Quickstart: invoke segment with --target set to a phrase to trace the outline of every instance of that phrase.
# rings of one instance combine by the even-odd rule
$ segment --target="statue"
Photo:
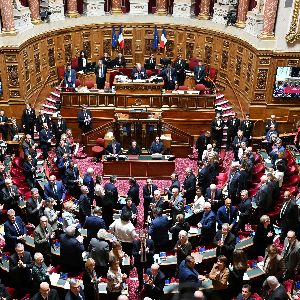
[[[256,5],[255,7],[252,11],[257,13],[264,14],[265,2],[265,0],[256,0]]]

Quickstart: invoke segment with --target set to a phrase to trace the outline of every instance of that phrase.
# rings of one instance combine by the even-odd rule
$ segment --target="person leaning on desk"
[[[147,75],[146,71],[144,67],[142,67],[141,63],[138,63],[137,62],[136,67],[134,67],[131,74],[131,78],[134,80],[139,79],[147,79]]]
[[[119,142],[117,142],[115,138],[113,138],[111,143],[108,144],[106,148],[106,154],[109,155],[117,155],[121,154],[122,150],[121,145]]]

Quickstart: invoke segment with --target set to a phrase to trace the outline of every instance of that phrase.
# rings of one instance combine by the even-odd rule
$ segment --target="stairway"
[[[45,100],[43,104],[42,105],[43,109],[47,115],[52,116],[53,114],[57,114],[57,113],[59,110],[61,104],[60,95],[60,88],[58,87],[56,87]]]

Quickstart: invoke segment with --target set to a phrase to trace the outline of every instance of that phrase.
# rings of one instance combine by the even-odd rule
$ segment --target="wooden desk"
[[[114,175],[121,177],[129,177],[133,176],[139,178],[145,178],[149,177],[154,178],[170,178],[170,175],[174,172],[175,168],[175,161],[169,161],[165,159],[165,155],[162,160],[153,160],[150,155],[141,156],[136,160],[114,161],[107,161],[105,156],[103,162],[103,176],[108,177]]]
[[[113,84],[115,86],[116,94],[131,94],[129,95],[136,94],[150,94],[148,93],[155,94],[161,94],[161,90],[163,89],[164,83],[162,82],[158,83],[146,82],[139,82],[135,81],[131,82],[118,82],[115,80]]]

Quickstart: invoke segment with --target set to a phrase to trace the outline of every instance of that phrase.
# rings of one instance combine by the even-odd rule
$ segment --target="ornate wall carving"
[[[268,69],[258,69],[257,76],[257,81],[256,88],[260,90],[265,90],[266,88],[268,72]]]
[[[19,86],[19,79],[18,66],[16,65],[9,65],[8,67],[7,65],[8,82],[8,86],[11,88],[18,88]]]

